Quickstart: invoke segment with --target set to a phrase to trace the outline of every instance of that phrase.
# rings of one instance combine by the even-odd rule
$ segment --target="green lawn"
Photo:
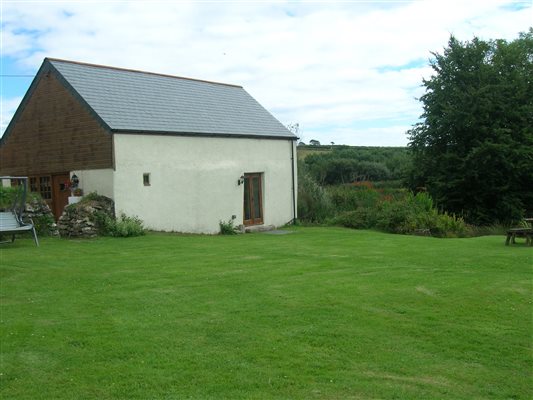
[[[463,239],[437,239],[333,228],[296,228],[288,235],[251,234],[235,236],[206,236],[155,234],[130,239],[64,240],[43,238],[39,249],[28,238],[0,248],[1,341],[0,398],[5,399],[403,399],[530,399],[532,395],[532,249],[522,245],[504,246],[504,236]]]

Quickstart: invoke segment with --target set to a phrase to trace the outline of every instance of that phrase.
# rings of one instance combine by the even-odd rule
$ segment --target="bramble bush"
[[[443,237],[462,237],[471,235],[472,231],[462,218],[439,212],[434,206],[431,197],[426,193],[422,192],[415,195],[409,192],[403,197],[378,200],[374,207],[360,207],[355,210],[342,212],[333,221],[343,226],[360,229],[373,228],[392,233],[409,234],[427,230],[434,236]]]
[[[458,237],[469,236],[473,234],[472,228],[466,224],[462,218],[445,213],[440,213],[435,206],[431,197],[425,192],[421,192],[415,195],[406,189],[390,188],[375,188],[371,182],[359,182],[348,185],[340,185],[323,188],[309,177],[300,180],[299,193],[299,218],[304,221],[315,223],[330,223],[356,229],[377,229],[387,232],[405,234],[411,234],[423,231],[429,231],[433,236],[446,237]]]

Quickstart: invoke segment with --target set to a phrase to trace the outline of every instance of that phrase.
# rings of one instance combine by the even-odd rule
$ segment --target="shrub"
[[[376,228],[384,231],[393,233],[412,234],[420,231],[429,232],[434,236],[448,237],[463,236],[468,236],[473,234],[472,228],[466,224],[462,218],[444,213],[440,214],[435,207],[433,200],[427,192],[420,192],[415,195],[408,190],[396,187],[384,187],[376,188],[372,182],[367,181],[355,182],[350,184],[322,187],[307,172],[308,166],[301,163],[299,168],[298,211],[299,218],[306,222],[327,222],[351,228],[360,229]]]
[[[311,176],[306,173],[299,173],[298,194],[298,214],[299,218],[308,222],[323,222],[327,219],[332,217],[334,213],[334,209],[330,198],[327,192],[311,178]]]
[[[46,236],[51,235],[51,232],[55,230],[57,232],[55,225],[55,221],[53,217],[49,214],[44,214],[46,215],[35,216],[32,218],[33,224],[38,235],[41,236]]]
[[[15,188],[9,187],[4,187],[0,185],[0,209],[3,209],[10,208],[12,205],[15,193]]]
[[[344,211],[352,211],[361,207],[369,208],[376,207],[380,199],[380,192],[374,190],[369,182],[359,182],[353,185],[331,186],[326,189],[337,212]]]
[[[457,217],[454,215],[450,215],[446,213],[435,215],[435,224],[431,231],[435,236],[448,237],[460,237],[471,236],[473,235],[473,231],[464,221],[461,217]]]
[[[20,189],[13,187],[4,187],[0,185],[0,209],[7,209],[12,207],[16,191]],[[32,201],[36,200],[40,201],[42,199],[39,193],[28,192],[26,196],[26,202],[28,203]]]
[[[333,221],[334,224],[341,225],[345,227],[357,229],[368,229],[376,226],[376,218],[375,211],[370,208],[362,207],[352,211],[347,211],[343,212],[336,217]]]
[[[460,237],[470,235],[472,232],[462,218],[445,213],[441,214],[434,208],[432,198],[426,193],[423,192],[416,195],[410,194],[403,199],[390,202],[383,202],[378,209],[378,214],[376,226],[380,229],[388,232],[409,234],[421,230],[429,230],[433,236],[448,237]]]
[[[406,233],[413,232],[417,229],[414,220],[415,213],[411,210],[410,206],[407,201],[384,201],[378,206],[377,210],[376,227],[387,232],[398,233]]]
[[[379,197],[375,197],[378,192],[370,188],[363,190],[359,187],[355,191],[353,187],[336,187],[331,190],[333,201],[341,211],[334,219],[332,223],[351,228],[360,229],[375,228],[392,233],[410,234],[428,230],[433,236],[448,237],[460,237],[472,235],[472,229],[465,223],[463,219],[446,213],[440,214],[434,206],[431,197],[426,193],[419,193],[415,195],[409,192],[399,191],[385,195],[379,192]]]
[[[413,196],[411,192],[408,197],[409,201],[413,204],[417,211],[429,212],[434,209],[434,204],[432,199],[430,195],[426,192],[420,192]]]
[[[107,197],[100,195],[95,191],[96,192],[91,192],[84,196],[83,197],[79,202],[102,201],[102,199],[107,199]]]
[[[233,218],[227,221],[225,221],[219,220],[220,234],[223,235],[234,235],[238,233],[238,228],[234,226],[234,219]]]
[[[145,234],[145,229],[141,220],[135,216],[131,217],[127,216],[123,213],[121,214],[119,219],[115,219],[103,212],[96,212],[95,217],[101,234],[114,237],[128,237],[141,236]]]
[[[374,181],[387,180],[391,178],[391,174],[387,166],[381,163],[365,161],[361,161],[357,166],[355,170],[358,175],[363,175],[368,177],[368,179]]]
[[[135,216],[130,217],[125,215],[126,214],[121,214],[120,219],[115,220],[115,228],[113,232],[113,236],[118,237],[126,237],[141,236],[145,234],[145,229],[142,220]]]

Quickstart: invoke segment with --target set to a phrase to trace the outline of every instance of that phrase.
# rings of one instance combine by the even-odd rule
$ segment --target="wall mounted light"
[[[238,185],[240,185],[244,183],[244,175],[241,175],[238,180]]]

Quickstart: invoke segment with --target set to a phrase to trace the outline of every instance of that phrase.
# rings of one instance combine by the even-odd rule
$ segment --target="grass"
[[[63,240],[45,237],[38,249],[27,239],[0,247],[1,340],[0,389],[1,399],[270,399],[529,399],[532,395],[532,249],[522,245],[504,246],[504,236],[463,239],[437,239],[334,228],[294,228],[291,234],[281,236],[258,234],[231,236],[206,236],[155,234],[129,239]]]

